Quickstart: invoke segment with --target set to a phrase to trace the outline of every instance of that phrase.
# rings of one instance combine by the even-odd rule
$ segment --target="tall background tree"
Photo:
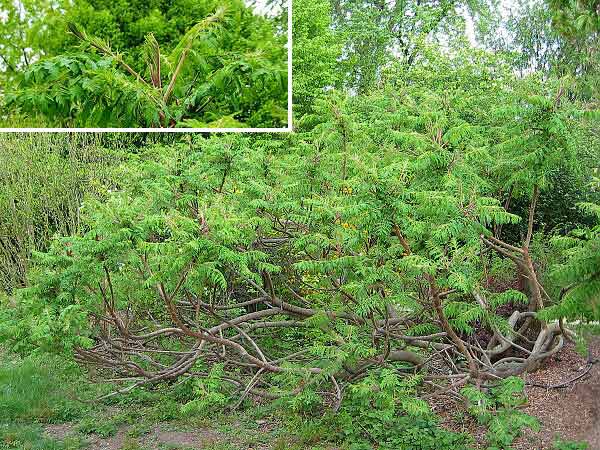
[[[443,0],[375,1],[335,0],[333,4],[334,27],[344,38],[343,67],[347,77],[348,86],[364,93],[377,84],[382,69],[388,62],[401,60],[406,65],[413,65],[420,56],[420,50],[425,43],[446,44],[464,35],[465,25],[465,12],[469,11],[473,14],[485,13],[489,5],[484,1]]]

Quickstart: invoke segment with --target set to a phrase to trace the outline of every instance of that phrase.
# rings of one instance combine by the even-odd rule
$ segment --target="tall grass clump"
[[[109,169],[118,156],[113,141],[109,150],[102,145],[105,139],[97,135],[79,134],[64,135],[50,134],[5,134],[0,137],[0,230],[0,290],[10,294],[14,289],[25,285],[29,258],[32,252],[46,250],[53,234],[76,234],[80,226],[79,208],[85,193],[102,197],[104,183],[108,178]]]

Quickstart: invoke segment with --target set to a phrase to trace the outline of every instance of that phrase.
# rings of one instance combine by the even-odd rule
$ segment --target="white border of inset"
[[[129,133],[133,132],[146,133],[190,133],[194,132],[215,133],[281,133],[293,131],[292,115],[292,56],[293,48],[292,25],[292,0],[288,0],[287,5],[288,12],[287,25],[287,33],[288,37],[287,48],[288,82],[287,123],[287,127],[283,128],[0,128],[0,133],[5,132],[15,133],[38,132],[56,133],[61,132],[95,132],[106,133],[110,132],[117,133]]]

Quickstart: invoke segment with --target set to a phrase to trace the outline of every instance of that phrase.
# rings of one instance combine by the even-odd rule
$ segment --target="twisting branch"
[[[220,362],[228,369],[223,379],[240,392],[235,408],[250,394],[268,398],[298,394],[312,383],[326,383],[335,411],[342,405],[344,383],[360,380],[377,367],[393,367],[401,377],[419,371],[437,390],[423,394],[457,396],[461,386],[468,382],[478,383],[534,370],[546,359],[561,349],[566,338],[572,335],[559,321],[537,329],[534,337],[530,324],[537,320],[535,311],[513,311],[508,320],[508,331],[487,323],[494,334],[487,342],[477,336],[466,337],[454,329],[444,310],[444,301],[454,295],[463,295],[459,289],[438,286],[440,275],[424,273],[418,281],[422,288],[422,305],[433,309],[434,319],[441,327],[440,332],[410,336],[411,329],[429,319],[422,312],[398,311],[378,305],[361,316],[351,310],[359,299],[342,303],[342,310],[320,310],[305,295],[298,283],[272,276],[268,271],[258,271],[259,277],[251,278],[232,267],[227,267],[227,288],[222,290],[216,287],[193,293],[188,278],[198,262],[193,258],[172,276],[173,284],[157,281],[148,254],[139,252],[139,277],[149,286],[166,313],[142,324],[128,318],[124,324],[121,317],[118,285],[113,285],[114,277],[106,265],[98,287],[91,288],[91,295],[96,295],[103,307],[94,318],[100,330],[93,348],[77,349],[77,359],[111,371],[132,382],[130,386],[108,395],[117,395],[148,383],[177,379],[182,376],[208,376],[195,370],[200,359],[208,368]],[[370,337],[371,355],[362,359],[335,360],[328,366],[312,362],[310,343],[291,350],[276,347],[271,355],[265,351],[265,337],[284,329],[317,327],[331,335],[331,345],[344,354],[351,341],[336,328],[342,323],[357,328]],[[523,270],[533,270],[528,263],[528,250],[504,242],[494,237],[482,237],[482,241],[491,248],[510,254]],[[302,378],[297,388],[288,392],[271,392],[272,375],[280,373],[292,373]],[[322,278],[326,285],[318,293],[343,298],[347,287],[343,278],[326,277]],[[412,247],[396,226],[392,231],[404,249],[404,256],[409,255]],[[483,309],[489,309],[485,293],[476,290],[471,293]],[[309,319],[317,315],[327,316],[331,322],[315,324]],[[376,284],[373,290],[385,300],[385,287]],[[270,239],[260,237],[256,245]],[[231,377],[232,367],[240,374]],[[205,221],[201,220],[199,226],[205,228]]]

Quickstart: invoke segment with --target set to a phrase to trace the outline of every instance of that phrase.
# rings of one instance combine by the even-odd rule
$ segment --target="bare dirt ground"
[[[125,442],[126,430],[121,430],[114,436],[104,438],[94,435],[90,436],[87,440],[88,446],[87,448],[95,450],[120,450],[123,446]],[[45,426],[45,432],[47,436],[60,440],[67,438],[76,434],[76,430],[73,424],[66,423],[64,424],[53,424]]]
[[[126,425],[121,426],[113,436],[102,437],[96,434],[85,435],[85,450],[92,450],[198,450],[203,449],[218,450],[265,450],[273,448],[272,443],[268,445],[260,442],[257,436],[261,433],[268,434],[276,423],[262,424],[257,422],[257,430],[248,430],[241,424],[232,423],[233,431],[231,432],[225,429],[220,429],[210,424],[193,426],[171,423],[163,423],[153,426],[142,433],[132,433],[134,427]],[[72,423],[45,425],[45,434],[49,437],[60,440],[76,436],[81,436],[77,429],[77,425]]]
[[[537,432],[527,429],[523,430],[522,435],[516,439],[511,448],[518,450],[553,450],[555,441],[586,442],[589,450],[600,450],[600,336],[595,336],[589,340],[590,355],[583,356],[576,351],[574,343],[566,343],[564,349],[552,357],[536,372],[523,375],[526,382],[525,393],[528,402],[520,409],[525,413],[538,419],[541,429]],[[466,431],[474,436],[477,448],[483,449],[487,448],[485,441],[486,430],[472,418],[466,415],[456,416],[456,403],[452,401],[444,401],[441,396],[429,404],[441,418],[441,425],[453,431]]]
[[[143,446],[142,448],[150,450],[157,450],[165,448],[199,449],[208,448],[223,441],[223,437],[213,430],[207,429],[199,429],[193,432],[174,430],[164,426],[156,426],[141,438],[137,439],[128,438],[127,433],[127,428],[123,427],[114,436],[103,438],[96,435],[91,435],[87,440],[87,449],[92,450],[121,450],[128,447],[133,447],[133,441],[137,445]],[[62,439],[74,435],[76,431],[75,427],[71,424],[62,424],[60,425],[49,425],[45,427],[46,434],[51,437],[58,439]]]
[[[175,445],[187,448],[200,449],[208,447],[220,442],[223,438],[215,431],[208,429],[199,430],[195,432],[172,430],[166,429],[160,426],[155,426],[150,434],[144,437],[143,442],[148,448],[153,449],[157,448],[162,444],[171,445]]]
[[[554,440],[558,437],[564,441],[587,441],[589,450],[600,450],[600,337],[597,336],[589,340],[591,356],[585,357],[576,352],[573,344],[568,343],[563,351],[554,356],[538,371],[525,376],[527,384],[525,392],[529,401],[522,411],[539,419],[542,424],[539,432],[527,432],[515,442],[513,449],[551,449]],[[554,388],[538,386],[561,385]]]
[[[176,431],[157,426],[141,439],[134,440],[127,437],[127,430],[124,428],[120,430],[113,436],[102,438],[92,434],[87,441],[87,449],[92,450],[121,450],[128,445],[132,447],[132,442],[144,446],[141,448],[152,450],[158,450],[164,448],[173,448],[196,449],[209,448],[215,444],[220,440],[218,435],[210,430],[197,430],[196,432]],[[57,439],[62,439],[74,435],[76,432],[73,426],[68,424],[50,425],[46,426],[46,434]]]

